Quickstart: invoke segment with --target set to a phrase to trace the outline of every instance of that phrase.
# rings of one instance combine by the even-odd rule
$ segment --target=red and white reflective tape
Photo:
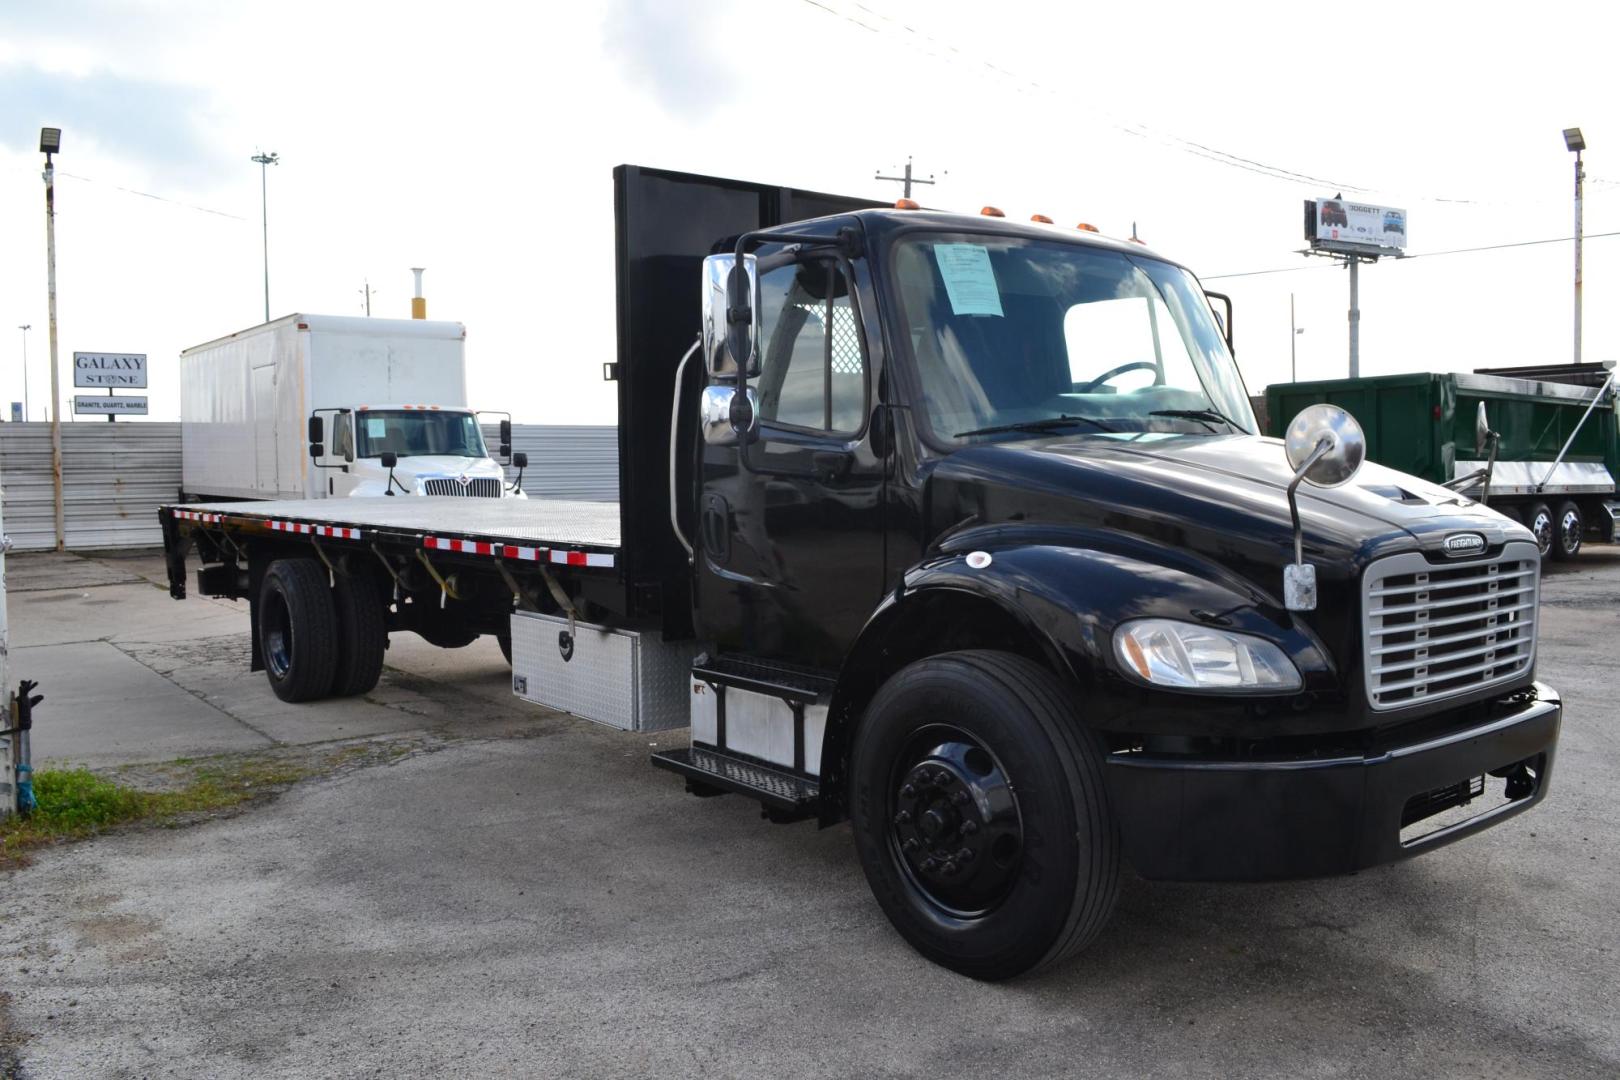
[[[216,513],[207,513],[177,509],[173,511],[173,516],[178,519],[196,521],[206,523],[219,523],[222,519],[223,515]]]
[[[424,538],[424,546],[430,549],[466,554],[481,555],[530,561],[544,561],[556,564],[597,568],[610,568],[615,564],[613,555],[521,546],[497,543],[428,536]]]
[[[318,525],[307,523],[273,520],[266,522],[272,530],[277,531],[316,535],[340,539],[361,540],[361,530],[353,528]]]

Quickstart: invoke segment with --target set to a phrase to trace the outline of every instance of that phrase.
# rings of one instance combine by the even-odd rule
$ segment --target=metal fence
[[[80,422],[61,425],[65,538],[68,548],[83,550],[160,545],[161,541],[155,507],[175,499],[180,485],[180,425],[176,423],[98,423]],[[0,485],[5,501],[5,528],[18,550],[41,550],[55,547],[54,504],[49,423],[0,423]]]
[[[67,548],[78,550],[156,546],[162,542],[155,508],[176,498],[181,482],[180,423],[76,423],[62,424],[64,516]],[[524,475],[524,488],[531,496],[609,502],[618,497],[617,428],[612,426],[514,425],[513,448],[528,454],[530,464]],[[0,423],[0,486],[4,499],[5,528],[17,550],[50,550],[56,545],[49,423]],[[498,429],[490,425],[485,434],[493,452],[498,441]]]

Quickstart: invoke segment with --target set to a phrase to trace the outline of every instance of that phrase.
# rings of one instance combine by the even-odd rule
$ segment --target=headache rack
[[[1532,543],[1511,543],[1497,557],[1435,564],[1418,552],[1398,555],[1370,564],[1363,581],[1364,665],[1366,691],[1372,709],[1388,710],[1457,696],[1525,677],[1533,667],[1541,555]]]

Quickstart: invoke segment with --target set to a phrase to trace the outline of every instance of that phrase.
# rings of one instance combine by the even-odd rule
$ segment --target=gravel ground
[[[376,708],[409,707],[437,732],[428,752],[300,785],[268,806],[192,828],[139,830],[51,851],[0,884],[0,978],[22,1076],[740,1076],[1613,1077],[1620,1074],[1620,882],[1612,777],[1620,767],[1612,689],[1620,611],[1620,552],[1598,548],[1546,580],[1539,675],[1565,694],[1565,728],[1552,795],[1537,811],[1423,858],[1344,879],[1259,886],[1162,885],[1129,878],[1106,936],[1073,964],[1035,979],[982,986],[925,963],[892,932],[868,894],[846,829],[770,825],[740,798],[695,800],[645,762],[649,740],[461,691],[457,679],[482,688],[488,671],[390,672],[395,686]],[[241,691],[201,660],[196,680],[220,701]],[[183,650],[163,652],[166,678],[186,687],[193,674]]]

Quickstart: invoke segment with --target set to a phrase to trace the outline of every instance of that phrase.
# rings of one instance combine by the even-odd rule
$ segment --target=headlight
[[[1261,638],[1219,630],[1198,624],[1165,619],[1144,619],[1126,622],[1117,628],[1113,638],[1115,654],[1126,673],[1150,685],[1197,690],[1256,690],[1286,692],[1300,689],[1303,682],[1296,668],[1280,648]]]

